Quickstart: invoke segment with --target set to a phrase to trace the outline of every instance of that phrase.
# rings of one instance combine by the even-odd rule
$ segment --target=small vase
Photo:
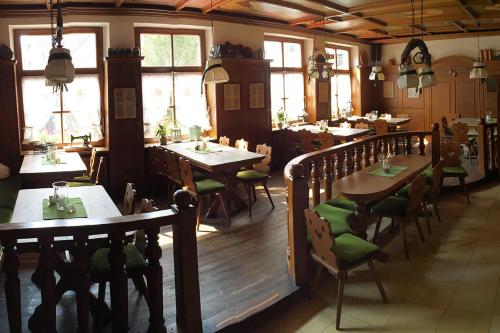
[[[283,123],[282,122],[278,122],[277,125],[279,129],[282,129],[283,127]]]
[[[167,138],[165,137],[160,137],[160,144],[162,145],[166,145],[167,143]]]

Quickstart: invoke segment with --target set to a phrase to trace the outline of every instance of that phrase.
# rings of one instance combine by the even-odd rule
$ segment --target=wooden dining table
[[[411,118],[405,118],[391,117],[390,119],[382,118],[378,118],[385,120],[389,126],[393,127],[408,124],[411,120]],[[350,122],[357,122],[361,120],[367,121],[369,123],[374,123],[375,119],[370,118],[366,117],[355,116],[351,116],[346,119]]]
[[[372,130],[368,129],[347,128],[335,127],[328,127],[328,133],[332,134],[335,141],[344,142],[349,142],[356,138],[362,137],[370,134]],[[316,134],[321,132],[320,127],[315,125],[305,125],[301,126],[292,126],[287,128],[294,131],[304,130],[304,129]]]
[[[182,142],[169,144],[163,147],[179,156],[188,159],[192,165],[208,173],[210,177],[223,181],[226,185],[226,198],[228,201],[229,207],[234,206],[231,212],[233,214],[247,208],[247,204],[238,194],[236,190],[237,181],[236,176],[239,171],[243,168],[248,168],[261,161],[265,156],[260,154],[214,143],[208,143],[208,148],[212,152],[200,152],[195,150],[196,142]],[[219,201],[215,200],[211,206],[207,215],[209,217],[214,217],[218,208]]]
[[[370,219],[369,204],[385,198],[395,193],[402,187],[427,168],[432,163],[431,156],[410,155],[398,155],[389,159],[391,166],[403,166],[408,168],[393,177],[388,177],[370,174],[373,171],[381,167],[381,161],[373,165],[335,181],[333,187],[334,193],[341,195],[352,201],[356,202],[357,208],[356,214],[361,226],[356,226],[357,232],[366,239],[367,237],[366,231],[368,223],[366,222]]]
[[[87,168],[78,152],[57,152],[58,159],[60,158],[61,163],[50,162],[46,161],[46,154],[30,154],[24,155],[22,164],[19,173],[23,180],[23,187],[49,187],[53,182],[61,180],[70,180],[87,172]]]

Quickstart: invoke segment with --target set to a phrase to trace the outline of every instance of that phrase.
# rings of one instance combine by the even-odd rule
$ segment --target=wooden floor
[[[287,232],[285,195],[282,172],[273,175],[270,185],[270,190],[276,207],[273,211],[262,189],[257,189],[258,200],[254,207],[252,220],[248,216],[248,211],[239,212],[233,219],[231,227],[225,227],[225,218],[210,219],[211,225],[202,224],[198,239],[198,250],[203,324],[204,332],[213,332],[239,321],[278,301],[295,290],[288,276],[287,259]],[[173,262],[170,230],[164,230],[160,239],[163,250],[162,264],[164,271],[164,307],[166,323],[170,331],[175,331],[175,304]],[[20,277],[22,285],[23,331],[27,331],[27,319],[40,302],[40,293],[29,280],[36,264],[36,257],[23,260],[20,270]],[[130,332],[143,332],[147,329],[148,313],[145,302],[138,294],[131,283],[129,283],[129,314]],[[74,293],[68,292],[64,296],[57,308],[58,324],[58,332],[75,332],[76,310]],[[2,287],[0,293],[0,332],[8,332],[4,292]],[[3,287],[3,274],[0,281]],[[162,200],[157,201],[162,207]],[[95,285],[92,290],[97,293]],[[242,197],[247,198],[243,192]]]

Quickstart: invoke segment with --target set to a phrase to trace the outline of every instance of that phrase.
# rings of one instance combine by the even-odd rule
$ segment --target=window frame
[[[282,75],[290,73],[301,73],[303,77],[304,81],[304,89],[303,93],[304,99],[304,110],[308,113],[307,92],[307,62],[305,59],[304,40],[300,39],[296,39],[284,37],[264,35],[264,42],[268,41],[279,42],[281,43],[282,61],[282,67],[270,67],[271,74],[276,73],[281,73]],[[295,43],[301,45],[301,67],[284,67],[285,58],[284,53],[284,43]],[[290,121],[296,121],[296,119],[287,119]],[[283,86],[283,90],[285,90],[285,86]],[[282,107],[285,107],[284,103]]]
[[[22,81],[23,77],[44,77],[44,70],[24,70],[22,66],[22,59],[21,37],[28,35],[51,35],[51,30],[48,28],[35,28],[29,29],[22,28],[13,30],[14,42],[14,52],[16,61],[16,74],[19,112],[18,113],[19,123],[22,129],[25,127],[25,121],[23,100]],[[93,33],[96,37],[96,68],[75,68],[75,75],[98,75],[100,96],[101,120],[101,126],[103,130],[106,125],[106,114],[104,97],[104,78],[103,33],[102,27],[73,27],[69,28],[65,28],[65,34],[82,33]],[[102,130],[103,139],[96,141],[92,141],[93,146],[104,146],[106,132]],[[70,142],[63,142],[57,144],[59,148],[70,144]],[[62,137],[64,137],[64,130],[61,128]],[[23,138],[20,134],[20,141],[22,145]],[[64,118],[64,113],[60,113],[60,117]]]
[[[331,49],[335,49],[335,67],[333,70],[334,76],[343,75],[349,75],[350,80],[351,84],[351,103],[352,101],[352,81],[353,77],[352,72],[351,53],[351,49],[347,47],[343,47],[332,43],[325,43],[325,48]],[[343,50],[348,52],[348,64],[349,70],[341,69],[337,69],[337,50]],[[334,116],[333,109],[333,97],[330,100],[331,105],[330,106],[330,116],[332,117]],[[337,86],[337,92],[335,100],[337,105],[336,106],[339,113],[338,96],[338,84]],[[331,81],[329,85],[332,85]],[[339,115],[337,112],[337,118]]]

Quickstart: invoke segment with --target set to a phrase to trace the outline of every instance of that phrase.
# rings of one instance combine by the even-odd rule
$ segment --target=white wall
[[[449,56],[466,56],[470,58],[477,58],[477,36],[475,37],[426,41],[424,40],[428,47],[430,53],[433,59],[437,59]],[[403,51],[406,44],[390,44],[382,46],[382,64],[384,65],[388,64],[388,60],[392,58],[399,64],[402,51]],[[500,50],[500,36],[489,36],[480,38],[480,49],[496,49]]]

